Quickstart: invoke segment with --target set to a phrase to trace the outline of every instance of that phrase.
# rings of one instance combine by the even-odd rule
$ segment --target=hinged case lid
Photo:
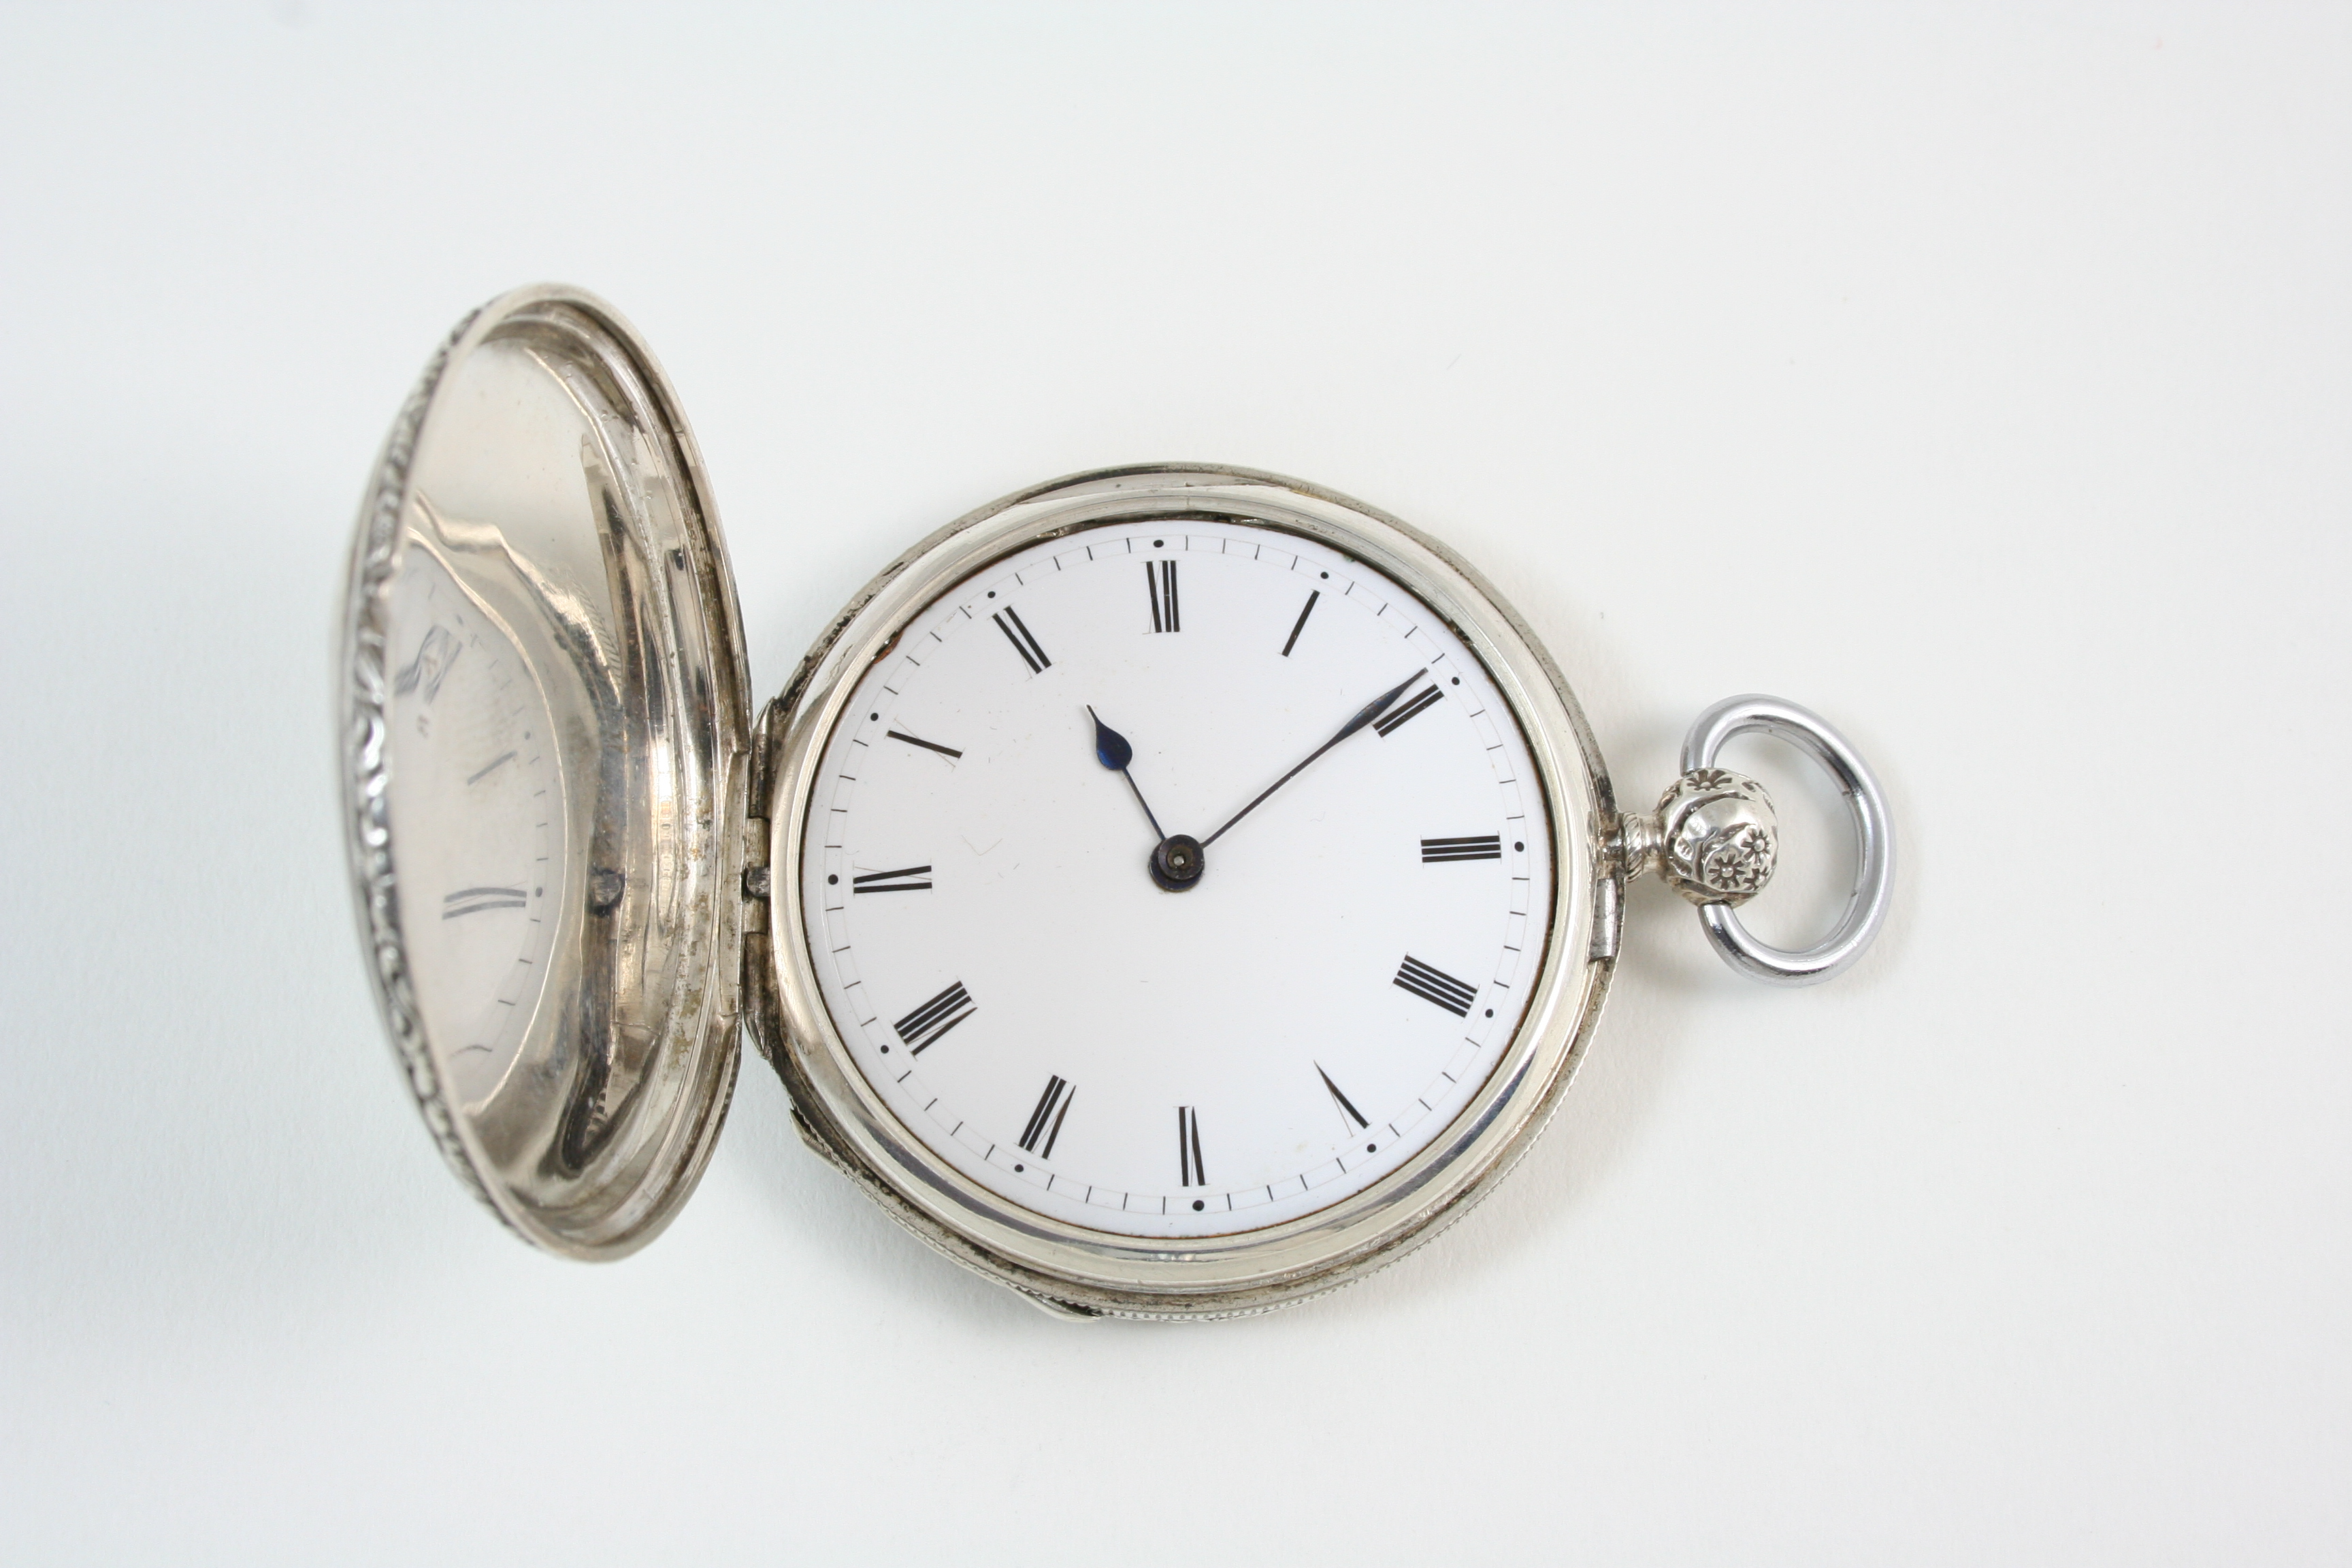
[[[605,303],[578,289],[547,285],[505,294],[467,319],[431,363],[394,427],[357,524],[343,624],[342,740],[348,831],[363,938],[388,1028],[425,1118],[458,1175],[520,1235],[549,1250],[581,1258],[621,1257],[657,1235],[698,1182],[724,1116],[738,1064],[742,834],[751,713],[738,601],[701,461],[674,392],[640,336]]]

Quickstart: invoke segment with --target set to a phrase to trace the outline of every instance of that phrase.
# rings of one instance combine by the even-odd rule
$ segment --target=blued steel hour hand
[[[1146,865],[1153,881],[1166,891],[1185,891],[1198,883],[1204,865],[1201,843],[1185,835],[1168,836],[1161,827],[1131,775],[1132,747],[1126,738],[1105,724],[1088,705],[1087,710],[1095,725],[1097,761],[1123,776],[1159,838]]]
[[[1105,724],[1089,704],[1087,710],[1095,725],[1096,755],[1102,765],[1122,774],[1157,836],[1164,839],[1166,836],[1133,779],[1129,768],[1132,759],[1132,747],[1125,737]]]
[[[1201,842],[1203,848],[1213,842],[1323,754],[1378,718],[1427,672],[1425,666],[1360,708],[1339,730]]]

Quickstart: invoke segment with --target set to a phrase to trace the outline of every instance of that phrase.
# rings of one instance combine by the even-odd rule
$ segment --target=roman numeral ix
[[[1052,662],[1013,609],[1009,605],[991,616],[1034,674],[1050,666]]]
[[[1459,1016],[1465,1016],[1477,993],[1477,989],[1408,954],[1403,961],[1393,981],[1394,984]]]
[[[1480,837],[1427,838],[1421,840],[1422,859],[1426,863],[1500,858],[1499,837],[1496,834]]]
[[[904,1043],[918,1056],[947,1033],[973,1015],[977,1007],[960,980],[898,1021],[893,1026]]]
[[[524,908],[527,900],[522,888],[478,887],[462,889],[446,896],[442,917],[445,921],[490,910]]]
[[[856,876],[853,879],[853,894],[861,894],[929,889],[933,885],[929,879],[931,868],[928,865]]]
[[[1180,1107],[1177,1111],[1179,1122],[1180,1184],[1184,1187],[1208,1184],[1202,1166],[1196,1109],[1192,1107]]]
[[[1332,1100],[1344,1118],[1352,1121],[1359,1130],[1369,1126],[1367,1119],[1348,1099],[1328,1074],[1317,1064],[1318,1074]]]
[[[1145,563],[1154,633],[1174,633],[1180,630],[1177,580],[1177,563],[1171,559],[1160,562]]]
[[[1033,1111],[1019,1142],[1019,1147],[1042,1158],[1050,1159],[1069,1105],[1074,1097],[1074,1087],[1057,1075],[1051,1076]],[[1038,1147],[1042,1137],[1043,1148]]]
[[[1444,691],[1434,684],[1400,706],[1394,709],[1375,722],[1373,727],[1381,737],[1385,738],[1442,699]]]

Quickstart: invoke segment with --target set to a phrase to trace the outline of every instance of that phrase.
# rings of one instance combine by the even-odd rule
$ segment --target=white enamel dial
[[[856,685],[817,767],[798,883],[821,994],[857,1068],[911,1137],[965,1176],[1015,1205],[1070,1225],[1144,1239],[1227,1235],[1291,1221],[1364,1190],[1429,1145],[1469,1102],[1513,1039],[1539,966],[1553,900],[1556,851],[1526,740],[1486,670],[1435,614],[1393,581],[1315,540],[1246,521],[1171,521],[1095,528],[1031,546],[982,570],[921,611]],[[1165,891],[1147,865],[1161,838],[1146,812],[1169,834],[1207,841],[1198,881]],[[1401,686],[1386,707],[1234,822],[1217,831],[1373,700]]]
[[[387,718],[393,832],[400,849],[400,915],[417,1004],[461,1102],[479,1102],[496,1089],[516,1058],[543,997],[565,870],[562,787],[547,710],[537,681],[510,637],[420,542],[413,542],[391,599]]]

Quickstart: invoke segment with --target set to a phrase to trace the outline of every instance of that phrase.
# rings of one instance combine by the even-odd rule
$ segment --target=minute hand
[[[1363,727],[1379,718],[1403,692],[1426,673],[1426,666],[1362,707],[1335,733],[1201,842],[1204,849],[1315,761]]]

